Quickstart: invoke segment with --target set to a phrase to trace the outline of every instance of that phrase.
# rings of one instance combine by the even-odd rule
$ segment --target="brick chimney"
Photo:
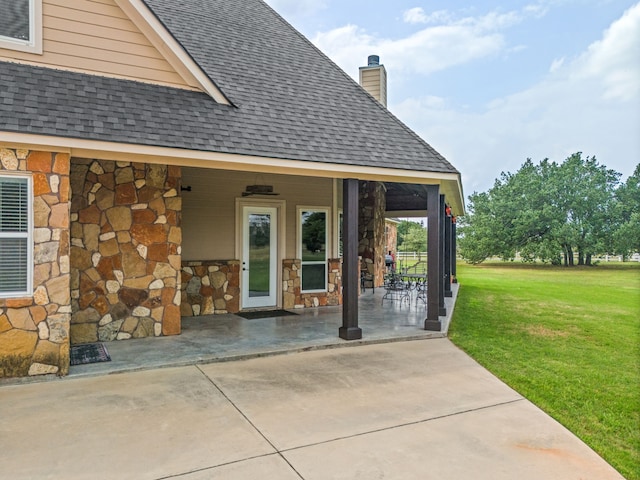
[[[387,74],[384,65],[380,65],[380,60],[378,55],[370,55],[368,58],[368,65],[359,68],[359,82],[361,86],[384,106],[387,107]]]

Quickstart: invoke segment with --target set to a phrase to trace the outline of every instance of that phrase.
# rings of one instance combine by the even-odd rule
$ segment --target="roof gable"
[[[102,0],[98,2],[86,0],[42,0],[42,12],[37,13],[39,20],[42,15],[43,44],[41,53],[22,51],[0,47],[0,59],[4,60],[117,78],[123,78],[181,88],[206,91],[220,103],[229,103],[215,86],[140,0]]]

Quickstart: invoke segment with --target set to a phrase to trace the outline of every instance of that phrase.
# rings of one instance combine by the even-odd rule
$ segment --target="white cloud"
[[[435,11],[429,14],[426,13],[422,7],[416,7],[408,10],[403,13],[403,22],[411,24],[418,24],[441,23],[447,22],[451,20],[452,16],[447,10],[441,10]]]
[[[535,4],[527,5],[523,8],[523,12],[528,16],[532,16],[536,18],[540,18],[547,14],[549,7],[548,5],[540,3]]]
[[[564,63],[565,59],[564,57],[558,59],[554,59],[551,65],[549,70],[551,73],[555,72],[559,69],[561,68]]]
[[[626,100],[639,97],[640,90],[640,3],[627,10],[622,17],[611,25],[605,32],[601,40],[592,44],[578,63],[576,75],[599,78],[603,84],[605,97]]]
[[[475,26],[475,28],[481,31],[485,31],[502,30],[508,28],[521,22],[524,18],[521,12],[513,11],[505,13],[491,12],[483,16],[477,18],[469,17],[462,20],[461,23],[465,24],[467,23]]]
[[[364,58],[373,51],[382,57],[384,64],[398,74],[405,72],[422,74],[426,75],[452,66],[465,63],[475,59],[495,54],[505,49],[504,37],[499,33],[494,32],[484,24],[453,24],[449,25],[441,25],[420,30],[407,37],[398,39],[379,38],[354,25],[349,25],[316,35],[313,42],[347,72],[357,79],[357,70],[352,62],[354,58]]]
[[[586,155],[595,155],[602,164],[628,175],[640,160],[640,68],[638,64],[640,43],[640,3],[626,12],[604,32],[601,39],[589,46],[581,56],[572,60],[555,60],[546,78],[538,84],[524,91],[494,100],[482,112],[469,112],[442,99],[435,103],[432,98],[408,99],[397,105],[392,105],[391,110],[413,128],[462,171],[466,194],[489,188],[501,171],[516,171],[529,156],[536,162],[547,157],[560,162],[575,151],[582,151]]]
[[[464,16],[464,11],[458,13],[447,10],[439,10],[428,13],[421,7],[415,7],[403,12],[403,22],[411,24],[430,24],[453,25],[463,25],[472,26],[478,29],[487,31],[506,28],[521,22],[525,18],[531,16],[538,18],[545,15],[549,9],[539,4],[524,6],[520,11],[516,10],[503,13],[495,11],[482,16]]]
[[[423,23],[427,23],[427,16],[423,8],[419,7],[415,7],[408,10],[403,13],[403,18],[404,22],[412,24]]]
[[[325,32],[317,33],[313,40],[315,44],[356,80],[358,75],[357,67],[353,62],[354,58],[365,58],[373,52],[380,55],[387,68],[393,71],[394,75],[411,74],[427,75],[445,69],[504,52],[510,53],[521,50],[523,46],[508,46],[503,31],[523,21],[527,14],[540,12],[530,6],[520,11],[492,12],[477,17],[459,16],[449,11],[441,10],[428,14],[420,6],[403,12],[403,21],[414,24],[436,24],[421,29],[403,38],[392,39],[375,36],[356,25],[351,24]]]

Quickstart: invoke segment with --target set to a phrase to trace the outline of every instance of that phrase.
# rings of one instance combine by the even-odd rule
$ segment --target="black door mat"
[[[76,365],[89,364],[94,363],[111,361],[111,359],[104,344],[100,343],[93,343],[91,344],[72,345],[70,349],[70,365]]]
[[[284,316],[299,315],[296,313],[285,310],[270,310],[268,311],[253,311],[241,312],[234,314],[236,315],[249,320],[254,319],[272,318]]]

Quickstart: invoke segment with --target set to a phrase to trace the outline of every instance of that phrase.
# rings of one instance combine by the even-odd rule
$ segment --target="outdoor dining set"
[[[383,285],[385,292],[382,299],[384,304],[384,300],[395,301],[401,304],[405,303],[409,306],[414,299],[417,305],[421,300],[426,306],[427,300],[427,281],[426,274],[414,273],[402,273],[390,272],[385,275]]]

